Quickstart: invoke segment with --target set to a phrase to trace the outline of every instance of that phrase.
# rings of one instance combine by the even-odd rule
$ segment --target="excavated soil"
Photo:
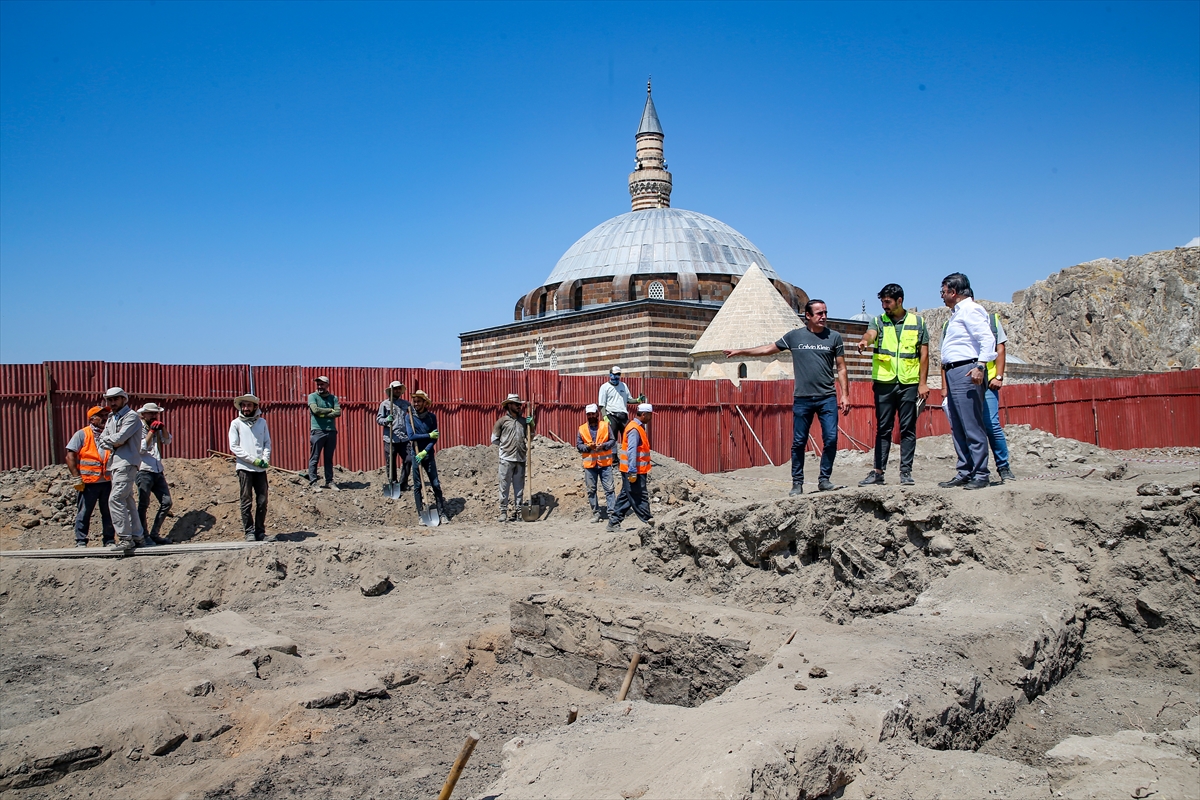
[[[1200,452],[1188,450],[1113,453],[1017,426],[1007,429],[1019,480],[974,493],[935,487],[952,472],[952,449],[944,437],[919,442],[915,487],[880,486],[787,498],[787,467],[764,467],[708,477],[656,454],[654,524],[611,533],[588,521],[572,448],[539,440],[533,485],[550,509],[539,523],[495,523],[494,451],[452,447],[437,456],[454,519],[436,530],[417,527],[411,499],[389,502],[379,492],[382,473],[339,473],[340,492],[315,492],[285,473],[273,473],[269,525],[282,541],[213,553],[153,547],[132,557],[25,559],[12,551],[70,546],[70,487],[61,468],[0,473],[0,675],[0,794],[22,798],[434,797],[469,730],[482,737],[454,795],[479,798],[749,798],[1200,797]],[[227,462],[173,460],[166,464],[177,506],[167,528],[173,541],[191,544],[240,540],[234,478]],[[834,479],[853,486],[868,470],[868,453],[839,453]],[[633,654],[641,657],[626,702],[614,701]]]

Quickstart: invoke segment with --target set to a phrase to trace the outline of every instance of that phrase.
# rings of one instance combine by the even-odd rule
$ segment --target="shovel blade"
[[[520,512],[522,520],[528,522],[536,521],[540,519],[544,508],[540,505],[531,505],[522,506]]]
[[[399,499],[403,494],[399,483],[392,482],[383,484],[383,495],[388,498],[393,499]]]
[[[422,524],[426,527],[436,527],[440,525],[441,520],[436,508],[426,507],[419,510],[419,516]]]

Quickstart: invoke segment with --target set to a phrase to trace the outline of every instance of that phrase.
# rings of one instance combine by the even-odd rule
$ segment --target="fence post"
[[[47,431],[48,463],[52,465],[57,463],[56,454],[56,439],[54,421],[54,413],[52,396],[53,390],[53,380],[50,368],[48,363],[43,362],[44,378],[46,403]]]

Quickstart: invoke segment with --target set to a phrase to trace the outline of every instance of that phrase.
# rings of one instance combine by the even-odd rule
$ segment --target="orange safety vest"
[[[648,474],[651,470],[651,449],[647,434],[640,420],[634,419],[628,423],[623,433],[622,444],[620,451],[620,472],[629,473],[628,456],[629,443],[628,438],[630,430],[636,429],[639,433],[638,456],[638,464],[637,475]]]
[[[596,467],[610,467],[613,462],[613,455],[611,447],[597,451],[590,451],[582,453],[584,469],[588,469]],[[579,427],[579,435],[585,444],[592,445],[596,441],[605,442],[609,440],[610,433],[608,424],[606,420],[599,420],[595,441],[591,438],[589,426],[585,423]]]
[[[78,464],[82,481],[86,483],[93,483],[110,481],[111,477],[107,470],[107,465],[111,455],[110,451],[105,451],[102,456],[96,444],[94,431],[90,425],[84,428],[84,445],[78,453]]]

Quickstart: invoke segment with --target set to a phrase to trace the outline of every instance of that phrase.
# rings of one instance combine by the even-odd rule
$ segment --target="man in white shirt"
[[[163,448],[172,442],[172,436],[158,417],[165,409],[152,402],[148,402],[137,412],[142,421],[144,431],[140,446],[141,462],[136,480],[138,495],[138,516],[145,534],[145,540],[156,545],[170,544],[169,539],[160,537],[159,533],[173,503],[168,484],[165,478],[163,462]],[[147,527],[147,516],[151,494],[157,499],[159,504],[152,526]]]
[[[228,436],[230,452],[234,455],[236,462],[235,469],[239,481],[240,509],[245,541],[275,541],[275,536],[267,537],[265,533],[265,525],[268,503],[268,487],[267,472],[271,455],[271,440],[267,423],[260,410],[260,401],[255,395],[247,394],[234,399],[234,404],[239,413],[231,423]]]
[[[610,370],[607,382],[601,386],[598,396],[598,405],[603,415],[607,419],[610,429],[618,443],[622,441],[622,435],[629,418],[627,404],[634,403],[641,403],[645,401],[644,395],[634,398],[629,389],[622,379],[622,370],[620,366],[614,365]]]
[[[957,472],[953,479],[938,483],[943,488],[981,489],[989,486],[988,455],[988,415],[986,405],[986,364],[996,359],[996,339],[992,332],[987,311],[972,299],[969,279],[961,273],[953,273],[942,280],[941,295],[944,303],[952,312],[941,342],[941,362],[943,373],[943,390],[948,400],[947,409],[958,454]]]

